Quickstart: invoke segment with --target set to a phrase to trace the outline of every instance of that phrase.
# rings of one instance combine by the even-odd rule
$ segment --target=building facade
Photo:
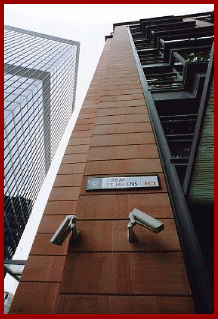
[[[8,26],[4,27],[4,131],[5,135],[4,140],[4,221],[5,259],[10,259],[14,254],[42,184],[47,173],[59,143],[74,109],[76,89],[79,49],[79,43]]]
[[[86,314],[186,314],[213,313],[213,241],[210,235],[213,231],[213,46],[213,12],[186,16],[171,16],[114,24],[114,32],[106,38],[105,46],[73,131],[53,187],[11,308],[11,313]],[[134,225],[135,241],[130,241],[128,235],[129,215],[135,208],[162,222],[165,229],[156,235],[146,228]],[[61,246],[53,245],[50,240],[66,216],[74,214],[77,218],[77,229],[80,233],[80,240],[76,243],[70,234]],[[142,177],[146,181],[142,188],[137,186],[138,180]],[[132,186],[126,182],[129,177],[132,182]]]

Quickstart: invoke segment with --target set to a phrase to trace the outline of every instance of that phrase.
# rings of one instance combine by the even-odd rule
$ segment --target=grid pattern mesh
[[[78,51],[78,44],[63,40],[30,32],[9,27],[5,27],[4,44],[4,167],[4,221],[5,259],[12,258],[18,244],[39,191],[69,120],[74,106],[76,77],[77,77]]]

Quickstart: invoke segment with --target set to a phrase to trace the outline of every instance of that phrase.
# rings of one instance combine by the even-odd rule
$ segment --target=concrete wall
[[[68,145],[37,234],[11,309],[14,313],[33,314],[47,313],[70,314],[76,313],[85,314],[139,314],[194,313],[194,308],[173,216],[161,165],[130,44],[126,26],[116,27],[114,37],[108,39]],[[117,190],[85,191],[86,177],[98,175],[106,176],[123,175],[151,175],[158,174],[160,182],[160,189],[140,190]],[[134,245],[128,241],[127,232],[128,216],[133,208],[137,208],[162,221],[166,228],[159,234],[155,234],[137,225],[133,228],[138,240]],[[78,219],[77,227],[81,234],[81,244],[75,247],[69,244],[69,237],[61,247],[50,244],[52,235],[67,214],[76,214]]]

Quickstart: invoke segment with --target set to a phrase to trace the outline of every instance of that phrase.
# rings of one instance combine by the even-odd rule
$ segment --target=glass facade
[[[78,42],[62,39],[12,27],[5,26],[4,31],[4,208],[4,218],[5,260],[12,257],[18,244],[39,191],[50,165],[62,136],[65,130],[74,108],[78,66],[79,46]]]

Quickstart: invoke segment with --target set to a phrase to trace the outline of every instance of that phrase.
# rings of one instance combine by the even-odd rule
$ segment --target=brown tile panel
[[[164,230],[158,234],[156,234],[139,225],[135,225],[133,229],[134,233],[136,237],[136,241],[133,243],[128,242],[127,229],[127,225],[130,220],[124,221],[113,221],[113,236],[112,245],[113,243],[112,250],[115,251],[142,251],[146,252],[159,251],[180,251],[180,246],[177,234],[175,223],[173,219],[157,219],[164,223]],[[81,227],[81,233],[82,231],[82,225]]]
[[[130,145],[122,146],[94,147],[90,147],[89,153],[88,156],[88,161],[106,160],[113,159],[131,159],[136,158],[134,159],[147,158],[159,158],[157,151],[157,148],[155,144],[148,144],[144,145]]]
[[[71,163],[69,164],[78,163],[86,163],[87,159],[87,154],[67,154],[63,156],[62,163]]]
[[[116,89],[116,88],[113,90],[102,90],[101,95],[101,96],[114,95],[119,96],[123,95],[138,94],[142,94],[142,88],[138,87],[139,88],[135,88],[127,89],[126,88],[120,89]]]
[[[92,130],[93,126],[93,124],[76,124],[74,128],[74,131],[81,131]]]
[[[83,177],[83,174],[76,174],[72,175],[57,175],[55,181],[53,185],[53,187],[64,187],[68,186],[69,187],[73,187],[77,186],[77,187],[81,186]]]
[[[55,314],[58,300],[58,295],[60,283],[54,283],[24,282],[20,282],[17,289],[10,311],[10,314]]]
[[[115,107],[100,109],[98,109],[97,116],[109,116],[130,114],[142,114],[147,113],[147,108],[144,106],[137,106],[133,107],[127,106],[129,107]]]
[[[149,117],[148,114],[132,114],[130,115],[125,115],[107,116],[97,117],[95,124],[95,125],[110,124],[126,123],[141,122],[147,122],[149,121]]]
[[[137,69],[134,69],[131,64],[128,63],[126,59],[125,63],[126,62],[125,64],[122,63],[123,61],[121,56],[114,55],[113,58],[111,55],[107,67],[107,71],[106,69],[104,80],[112,78],[112,75],[115,74],[117,75],[114,78],[116,79],[120,77],[126,76],[126,80],[128,81],[130,79],[135,78],[139,79],[139,77],[137,75]],[[128,49],[126,49],[126,54],[128,54]],[[117,45],[114,46],[117,48]],[[132,53],[129,50],[130,54]],[[127,73],[129,73],[128,75],[127,77]]]
[[[126,83],[122,84],[117,84],[112,82],[111,81],[109,85],[106,83],[103,87],[104,92],[108,92],[116,90],[125,90],[140,89],[141,87],[141,85],[139,81],[135,81],[135,83],[129,84],[127,85]]]
[[[86,115],[96,115],[97,111],[97,107],[95,108],[85,109],[81,108],[79,115],[79,116]]]
[[[66,148],[65,152],[65,156],[67,154],[82,154],[87,153],[89,149],[89,145],[77,145],[69,146],[69,144]]]
[[[62,163],[59,169],[58,174],[82,174],[84,173],[85,165],[86,165],[85,163],[71,164],[66,164]]]
[[[119,134],[146,132],[152,132],[152,128],[150,122],[147,122],[143,123],[122,123],[118,124],[100,125],[96,125],[93,129],[93,135],[103,135],[101,134],[107,135],[112,134],[116,134],[121,133]]]
[[[145,100],[143,99],[139,100],[140,99],[136,100],[132,100],[128,101],[129,100],[119,101],[114,101],[99,102],[98,107],[98,109],[106,108],[119,107],[117,108],[124,107],[128,107],[145,106]]]
[[[138,81],[139,79],[139,78],[138,74],[133,74],[128,76],[128,77],[127,79],[127,74],[118,74],[115,78],[115,76],[112,75],[114,74],[111,74],[107,76],[105,81],[103,81],[103,83],[107,82],[118,83],[124,83],[128,84],[132,82]]]
[[[145,253],[138,254],[138,253],[131,255],[133,256],[132,281],[132,292],[135,294],[144,294],[148,289],[150,294],[160,294],[169,295],[173,294],[178,295],[190,295],[190,290],[182,257],[182,253],[171,252],[167,253],[149,253],[148,255]]]
[[[78,245],[70,244],[69,248],[70,252],[79,251],[83,252],[94,251],[108,251],[112,252],[133,251],[143,251],[147,252],[152,251],[179,251],[180,247],[175,226],[173,219],[158,219],[164,223],[164,229],[160,234],[156,234],[138,225],[134,226],[134,233],[137,239],[136,243],[130,243],[127,234],[127,226],[129,219],[124,220],[108,221],[77,221],[77,228],[81,234],[81,241]]]
[[[79,116],[77,121],[76,124],[76,125],[80,125],[93,124],[94,120],[93,118],[83,118]]]
[[[78,219],[107,219],[126,218],[130,212],[128,211],[129,207],[129,203],[127,195],[94,195],[90,194],[89,196],[80,196],[77,207],[76,211],[76,215]]]
[[[93,135],[92,140],[91,138],[90,146],[101,146],[120,145],[127,145],[148,144],[154,144],[155,146],[155,141],[154,136],[152,132],[148,132],[144,133],[145,132],[139,132],[141,133],[121,134],[111,134],[105,135],[107,134],[97,135]]]
[[[74,138],[70,138],[68,145],[89,145],[90,141],[91,138],[89,137],[72,137]]]
[[[195,314],[195,310],[193,301],[191,297],[177,297],[169,296],[171,297],[163,296],[156,296],[157,313],[164,314]]]
[[[166,218],[173,217],[170,201],[167,193],[160,193],[160,190],[159,192],[151,194],[139,194],[133,193],[128,195],[129,201],[129,208],[131,212],[134,208],[138,208],[140,210],[141,210],[155,218]],[[166,190],[166,186],[161,178],[163,178],[163,176],[159,175],[160,179],[160,184],[164,186],[162,186],[163,190]]]
[[[82,251],[80,252],[89,251],[105,251],[112,252],[113,250],[113,239],[114,233],[113,228],[113,221],[78,221],[77,224],[77,228],[81,235],[81,240],[78,244],[74,245],[76,244],[70,242],[69,247],[69,251]]]
[[[127,219],[131,211],[135,208],[137,208],[141,210],[155,218],[171,218],[173,217],[169,199],[168,194],[164,193],[142,194],[135,194],[103,195],[100,194],[96,195],[91,194],[87,196],[80,196],[79,198],[78,205],[76,211],[76,215],[78,219],[86,220],[87,219]]]
[[[92,119],[96,117],[96,112],[94,113],[80,114],[79,115],[78,120],[85,119]]]
[[[79,138],[83,137],[82,138],[86,137],[90,137],[92,134],[92,130],[83,131],[79,130],[81,131],[73,131],[71,135],[71,138],[75,138],[79,137]]]
[[[109,296],[95,295],[67,295],[63,294],[65,295],[60,295],[59,308],[57,313],[60,314],[109,314],[110,312],[110,300]]]
[[[116,96],[111,95],[103,96],[100,97],[99,102],[108,102],[112,101],[110,102],[120,101],[124,101],[129,100],[127,101],[134,100],[139,100],[137,99],[143,100],[143,95],[141,94],[135,94],[137,95],[132,94],[130,95],[122,95],[118,96],[114,95]]]
[[[74,201],[77,200],[80,194],[80,187],[55,187],[57,188],[53,188],[51,191],[49,198],[50,202],[52,200],[57,200],[55,201],[62,200],[70,200]]]
[[[30,255],[25,265],[24,271],[21,278],[21,281],[47,282],[61,282],[63,269],[64,269],[65,260],[65,256],[38,256]]]
[[[132,77],[127,79],[126,77],[116,77],[116,78],[111,77],[109,78],[105,78],[103,81],[104,86],[106,86],[110,87],[110,85],[117,85],[115,86],[123,85],[121,86],[125,85],[138,84],[140,85],[140,82],[138,77]]]
[[[156,253],[73,253],[68,255],[66,259],[65,270],[60,290],[61,293],[65,293],[118,294],[136,294],[181,295],[190,295],[190,291],[186,275],[181,253],[177,252],[161,253]]]
[[[97,175],[106,174],[104,175],[111,174],[141,174],[162,172],[161,164],[159,159],[151,159],[153,160],[147,159],[132,159],[128,160],[118,160],[102,161],[98,161],[88,162],[86,166],[85,175]]]
[[[37,233],[33,244],[30,253],[30,255],[38,255],[43,256],[41,255],[54,256],[66,256],[68,248],[70,236],[70,233],[67,239],[64,242],[62,246],[58,246],[51,243],[50,242],[51,239],[53,235],[53,233],[39,234]]]
[[[39,234],[54,234],[57,229],[62,222],[64,220],[65,216],[60,210],[59,213],[60,214],[50,215],[43,215],[39,226],[37,232]],[[68,212],[69,216],[70,215],[74,214],[72,212]]]
[[[184,297],[169,296],[165,297],[157,296],[123,296],[115,295],[117,296],[99,295],[80,295],[64,294],[60,296],[60,301],[59,305],[58,314],[159,314],[195,314],[192,298],[186,296]]]
[[[65,269],[61,286],[60,293],[99,293],[97,294],[113,293],[126,294],[131,293],[132,289],[131,276],[131,259],[129,254],[119,253],[121,254],[115,253],[75,253],[67,255],[66,260]]]
[[[192,299],[189,297],[176,297],[172,296],[168,297],[152,296],[109,296],[111,304],[110,311],[111,314],[194,314],[194,307]]]
[[[65,215],[70,214],[74,214],[75,212],[77,201],[48,201],[45,208],[44,213],[44,215],[57,215],[61,214]]]
[[[132,100],[136,99],[136,100],[140,99],[138,100],[143,100],[144,97],[142,93],[140,95],[140,93],[138,94],[131,94],[127,95],[126,93],[126,95],[122,95],[118,96],[116,100]]]

